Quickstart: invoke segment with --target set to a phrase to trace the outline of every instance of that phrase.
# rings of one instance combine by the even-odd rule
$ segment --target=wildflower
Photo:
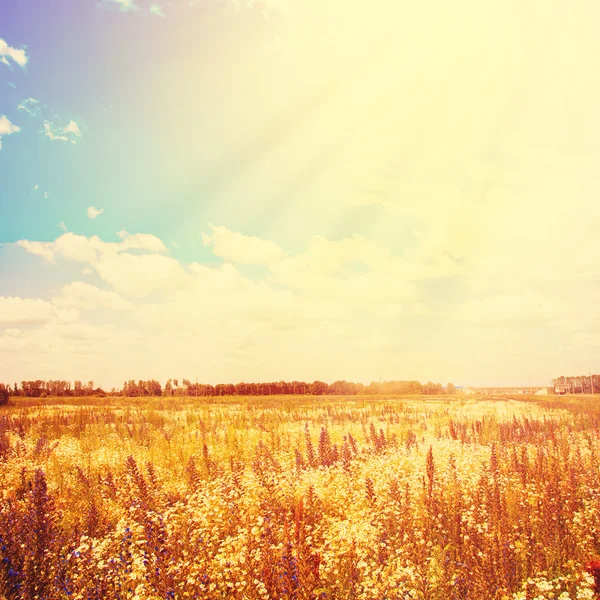
[[[596,594],[600,594],[600,558],[595,558],[587,563],[586,570],[593,576],[594,580],[594,591]]]

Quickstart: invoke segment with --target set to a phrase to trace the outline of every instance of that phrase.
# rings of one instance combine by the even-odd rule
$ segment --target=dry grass
[[[306,397],[233,397],[210,403],[201,398],[107,399],[76,405],[62,399],[22,402],[0,410],[0,594],[7,598],[264,598],[457,599],[561,600],[593,598],[593,580],[585,571],[586,563],[600,553],[600,412],[593,399],[487,400]]]

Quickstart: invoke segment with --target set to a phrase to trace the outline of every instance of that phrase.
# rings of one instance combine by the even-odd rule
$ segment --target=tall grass
[[[0,411],[0,592],[6,598],[126,598],[452,599],[559,600],[593,598],[594,579],[586,573],[586,564],[600,554],[600,411],[591,400],[475,400],[308,397],[219,398],[216,404],[201,398],[95,400],[73,405],[58,399],[14,404]]]

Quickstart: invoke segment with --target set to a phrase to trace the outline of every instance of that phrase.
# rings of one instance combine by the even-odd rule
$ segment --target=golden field
[[[171,598],[293,599],[578,600],[594,598],[594,582],[585,565],[600,553],[600,407],[593,398],[504,399],[275,396],[271,397],[228,397],[209,403],[200,398],[18,399],[0,410],[0,595],[6,599]]]

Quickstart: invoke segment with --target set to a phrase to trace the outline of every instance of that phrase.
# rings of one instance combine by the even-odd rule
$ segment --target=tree
[[[450,395],[454,395],[455,391],[455,387],[453,383],[448,383],[447,386],[447,394]]]
[[[4,384],[0,384],[0,405],[5,405],[8,403],[9,399],[9,388],[7,388]]]
[[[130,380],[124,383],[123,395],[129,397],[133,397],[138,395],[138,388],[136,383],[134,380]]]
[[[326,393],[329,387],[326,383],[321,381],[317,380],[310,384],[309,390],[310,394],[317,395],[322,395]]]
[[[155,380],[151,380],[147,382],[147,388],[150,396],[160,396],[162,395],[162,391],[161,386],[159,382]]]

